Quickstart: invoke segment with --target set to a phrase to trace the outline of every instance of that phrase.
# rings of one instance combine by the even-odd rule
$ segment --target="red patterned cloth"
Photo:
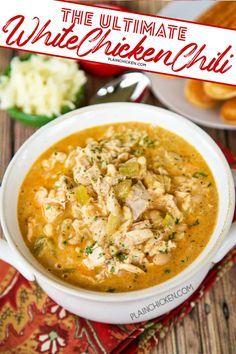
[[[201,285],[192,296],[177,308],[166,314],[153,320],[137,324],[123,325],[111,325],[90,321],[71,314],[51,300],[39,287],[36,283],[29,282],[12,267],[0,261],[0,353],[19,354],[45,353],[52,354],[63,353],[68,354],[79,353],[106,354],[131,353],[148,353],[153,345],[157,345],[159,339],[163,338],[172,325],[189,313],[195,304],[224,274],[236,261],[236,249],[234,249],[219,263],[210,271]],[[221,147],[231,165],[236,165],[236,158],[230,151]]]

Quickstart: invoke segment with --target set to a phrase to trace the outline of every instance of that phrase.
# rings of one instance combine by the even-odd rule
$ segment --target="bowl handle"
[[[17,254],[13,251],[5,240],[0,238],[0,259],[11,265],[19,271],[26,279],[30,281],[34,281],[35,279],[34,275],[27,269],[27,264],[24,264],[24,261],[20,259],[19,258]]]
[[[214,263],[216,263],[220,261],[236,244],[236,223],[235,221],[232,225],[230,230],[228,234],[224,240],[221,246],[214,257],[213,262]]]
[[[236,187],[236,169],[234,169],[232,168],[231,170],[234,182],[234,183]]]
[[[228,252],[231,249],[236,245],[236,223],[235,221],[232,225],[228,234],[224,240],[221,246],[217,252],[213,260],[213,263],[216,263],[220,261]],[[235,186],[236,184],[236,171],[235,169],[231,169],[232,174],[234,181]]]

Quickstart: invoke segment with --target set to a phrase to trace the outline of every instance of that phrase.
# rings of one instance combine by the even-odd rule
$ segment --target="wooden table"
[[[191,312],[190,314],[177,324],[174,327],[164,339],[159,343],[158,348],[154,349],[153,354],[231,354],[236,353],[236,284],[235,280],[236,276],[236,267],[233,268],[209,291]],[[10,119],[5,112],[0,112],[0,180],[11,158],[25,140],[33,133],[35,129],[23,125]],[[132,0],[128,1],[113,1],[113,3],[118,3],[128,7],[138,12],[149,13],[155,14],[164,3],[156,0]],[[219,141],[236,153],[236,131],[228,131],[203,128],[214,138]],[[99,79],[92,77],[88,77],[86,97],[90,97],[95,91],[107,81],[107,79]],[[12,56],[16,54],[9,50],[1,50],[0,51],[0,70],[5,68]],[[161,106],[160,102],[151,95],[146,103]]]

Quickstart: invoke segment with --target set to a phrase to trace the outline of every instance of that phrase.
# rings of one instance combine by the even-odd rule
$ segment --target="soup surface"
[[[146,288],[160,283],[176,275],[189,265],[201,252],[208,242],[215,225],[218,208],[218,194],[212,174],[206,162],[194,148],[180,137],[166,130],[141,123],[123,123],[103,126],[85,130],[68,137],[52,146],[32,166],[21,187],[18,204],[18,216],[20,228],[26,243],[33,254],[44,267],[65,281],[84,288],[107,292],[123,292]]]

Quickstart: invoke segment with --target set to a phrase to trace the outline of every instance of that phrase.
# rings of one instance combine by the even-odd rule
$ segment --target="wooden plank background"
[[[236,354],[236,322],[235,318],[236,314],[236,267],[233,268],[208,292],[191,312],[191,313],[178,323],[173,328],[154,350],[152,354]],[[11,158],[25,140],[36,130],[9,119],[8,115],[4,112],[0,112],[0,180]],[[108,1],[111,3],[120,4],[138,12],[149,13],[155,14],[167,2],[155,0],[126,0],[124,1]],[[230,148],[236,154],[236,131],[230,131],[210,129],[204,128],[212,137]],[[87,99],[101,86],[109,80],[105,79],[100,79],[88,76],[88,82],[86,92]],[[12,56],[17,54],[9,50],[2,49],[0,52],[0,70],[4,69],[9,62]],[[161,105],[157,99],[150,95],[147,103],[159,106]],[[89,3],[95,3],[95,1],[86,1]]]

